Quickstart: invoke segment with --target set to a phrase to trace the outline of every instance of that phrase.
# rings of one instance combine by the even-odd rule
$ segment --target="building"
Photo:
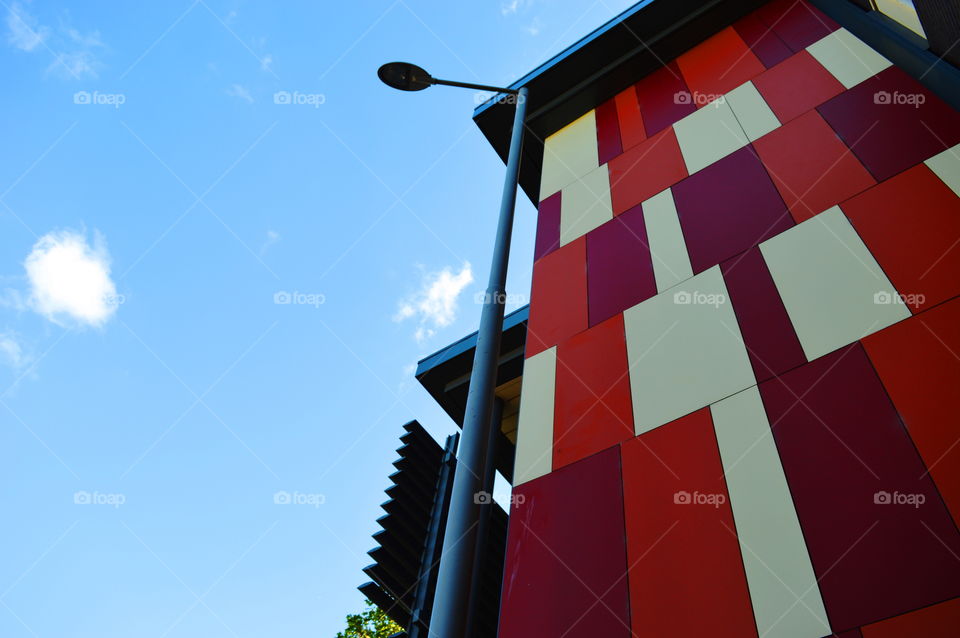
[[[960,8],[952,1],[833,0],[715,1],[649,0],[635,6],[515,83],[531,90],[520,186],[539,207],[531,306],[507,330],[523,325],[522,341],[504,339],[499,393],[504,403],[500,456],[514,486],[500,604],[499,638],[626,636],[895,637],[960,635],[960,115]],[[470,371],[446,355],[422,361],[417,376],[454,418]],[[496,151],[505,157],[512,107],[490,101],[473,117]]]

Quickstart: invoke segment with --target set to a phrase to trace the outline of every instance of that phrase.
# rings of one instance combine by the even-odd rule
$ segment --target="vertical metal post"
[[[494,249],[487,290],[482,311],[467,401],[458,460],[443,546],[431,621],[430,635],[435,638],[465,638],[475,553],[480,507],[474,498],[481,488],[485,453],[494,405],[494,393],[504,315],[505,287],[519,175],[519,169],[528,90],[524,86],[515,97],[516,105]]]

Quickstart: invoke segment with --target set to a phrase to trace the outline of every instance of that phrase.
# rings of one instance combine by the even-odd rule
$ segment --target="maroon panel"
[[[561,190],[541,201],[538,207],[538,214],[534,256],[535,261],[559,247],[560,235],[561,205]]]
[[[627,570],[619,446],[615,446],[515,488],[509,527],[506,563],[504,573],[499,638],[530,638],[536,636],[564,636],[568,638],[627,637],[631,634],[627,587]]]
[[[757,10],[756,15],[769,27],[795,52],[800,51],[839,28],[838,24],[804,0],[775,0]]]
[[[862,634],[859,628],[846,631],[840,634],[832,634],[836,638],[862,638]]]
[[[761,382],[807,362],[804,353],[759,248],[755,247],[721,264],[723,275],[757,381]]]
[[[756,13],[751,13],[733,24],[735,29],[757,57],[768,69],[791,56],[792,52],[780,38],[765,24],[760,20]]]
[[[588,323],[593,326],[656,294],[657,290],[655,281],[651,254],[648,242],[641,205],[637,205],[587,234]]]
[[[615,100],[611,99],[596,107],[596,116],[599,162],[603,164],[622,152],[622,146]]]
[[[759,385],[832,628],[840,632],[960,595],[960,574],[955,556],[960,555],[960,535],[861,345],[856,343]]]
[[[637,95],[646,132],[649,137],[670,126],[696,109],[687,86],[681,74],[676,59],[670,63],[647,76],[636,84]]]
[[[960,118],[956,111],[897,67],[889,68],[818,107],[819,112],[878,181],[882,181],[960,142]]]
[[[693,271],[699,273],[793,226],[793,221],[783,201],[761,162],[751,147],[747,146],[705,168],[675,185],[673,193]]]

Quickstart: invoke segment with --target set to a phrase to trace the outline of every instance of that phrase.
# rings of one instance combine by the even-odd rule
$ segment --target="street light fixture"
[[[499,428],[495,398],[496,379],[503,323],[506,279],[515,207],[526,108],[527,88],[514,89],[436,79],[419,66],[402,62],[392,62],[379,67],[378,76],[387,86],[406,91],[419,91],[434,85],[445,85],[515,95],[515,111],[487,292],[483,304],[462,430],[461,440],[446,527],[430,626],[430,635],[442,638],[467,638],[472,601],[478,593],[471,590],[474,572],[478,567],[476,560],[482,501],[477,495],[486,488],[485,480],[493,481],[493,428]]]

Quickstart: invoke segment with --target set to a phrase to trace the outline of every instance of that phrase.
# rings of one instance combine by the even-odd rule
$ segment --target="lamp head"
[[[434,80],[430,74],[420,67],[410,63],[402,62],[393,62],[382,65],[378,70],[378,77],[387,85],[399,90],[410,91],[417,91],[425,89],[434,84]]]

